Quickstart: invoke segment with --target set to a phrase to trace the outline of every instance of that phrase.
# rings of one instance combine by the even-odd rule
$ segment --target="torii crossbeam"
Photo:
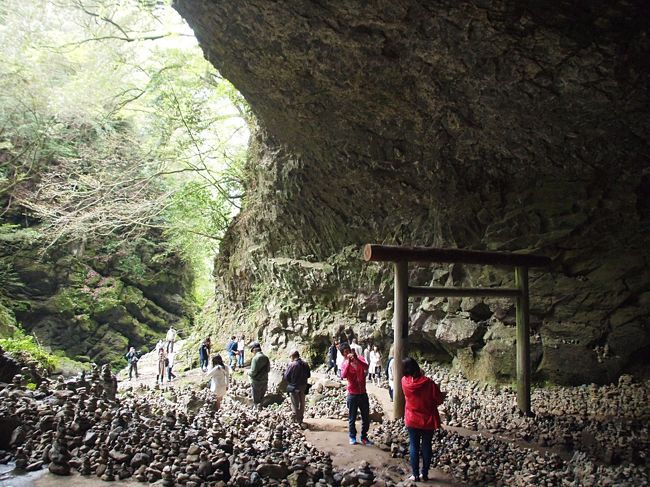
[[[393,262],[395,267],[394,288],[394,314],[393,318],[394,340],[394,419],[402,418],[404,414],[404,395],[401,387],[402,369],[402,359],[404,358],[405,340],[408,336],[408,296],[446,297],[485,296],[516,298],[516,323],[517,401],[518,408],[527,415],[531,413],[530,394],[529,294],[528,287],[528,268],[533,267],[548,267],[551,262],[550,258],[536,255],[455,249],[445,249],[425,247],[405,247],[368,244],[364,246],[363,257],[365,261],[384,261]],[[458,263],[515,267],[515,288],[457,288],[409,286],[408,281],[408,262],[445,263]]]

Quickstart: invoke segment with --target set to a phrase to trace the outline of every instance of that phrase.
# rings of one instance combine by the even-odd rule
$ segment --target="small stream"
[[[11,462],[5,465],[0,465],[0,487],[21,487],[34,486],[37,479],[42,478],[48,471],[44,469],[32,472],[19,471],[15,470],[15,464]]]
[[[46,468],[32,472],[17,471],[13,468],[16,466],[12,462],[5,465],[0,465],[0,487],[97,487],[106,485],[107,484],[95,476],[85,477],[75,474],[68,476],[58,476],[50,473]],[[116,486],[131,485],[136,482],[132,480],[110,482],[111,486]]]

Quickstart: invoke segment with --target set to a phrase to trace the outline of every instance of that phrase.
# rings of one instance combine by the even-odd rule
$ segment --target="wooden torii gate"
[[[402,418],[404,414],[404,395],[401,387],[402,369],[406,340],[408,336],[408,296],[445,297],[472,297],[483,296],[516,298],[516,341],[517,403],[519,410],[526,414],[531,413],[530,393],[529,295],[528,286],[528,268],[533,267],[548,267],[551,262],[550,258],[543,256],[497,252],[421,247],[404,247],[373,244],[366,244],[363,251],[363,260],[377,262],[384,261],[393,262],[395,270],[394,283],[394,314],[393,318],[394,340],[394,419]],[[430,287],[408,286],[408,262],[445,263],[458,263],[515,267],[515,288],[480,288]]]

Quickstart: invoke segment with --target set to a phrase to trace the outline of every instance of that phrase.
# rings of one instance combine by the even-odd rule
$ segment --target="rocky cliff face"
[[[38,258],[35,251],[19,250],[10,257],[16,280],[12,290],[6,298],[6,316],[14,318],[42,344],[54,352],[60,352],[82,362],[91,361],[119,366],[124,363],[124,355],[130,346],[149,348],[171,325],[183,328],[188,324],[194,311],[191,299],[192,275],[185,265],[172,255],[167,255],[159,244],[142,238],[130,248],[119,251],[99,246],[87,246],[82,253],[79,249],[60,249],[43,259]]]
[[[301,341],[320,347],[329,335],[351,329],[386,345],[390,339],[391,296],[389,267],[360,264],[358,250],[365,241],[541,253],[553,258],[552,270],[532,273],[533,366],[539,377],[562,383],[605,382],[628,370],[647,370],[650,347],[650,171],[648,142],[650,138],[648,3],[641,1],[557,1],[552,8],[532,1],[500,0],[353,2],[176,0],[175,6],[194,29],[208,59],[245,95],[263,125],[254,142],[246,207],[227,234],[217,268],[224,305],[241,320],[256,324],[260,336],[278,347]],[[514,373],[513,305],[505,301],[449,300],[412,301],[412,349],[426,356],[452,359],[470,376],[508,380]],[[444,265],[433,268],[411,267],[411,281],[416,284],[497,285],[513,281],[509,271]]]

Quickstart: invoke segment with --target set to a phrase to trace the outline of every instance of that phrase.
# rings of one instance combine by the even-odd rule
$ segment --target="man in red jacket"
[[[340,350],[345,359],[341,367],[341,378],[347,379],[347,404],[349,411],[349,443],[354,446],[358,443],[356,437],[357,432],[355,423],[358,409],[360,411],[362,420],[361,437],[361,443],[365,445],[373,445],[373,442],[369,440],[367,436],[370,422],[369,417],[369,401],[366,389],[366,373],[369,367],[366,361],[353,350],[346,342],[340,345]]]
[[[420,481],[419,458],[421,451],[422,457],[422,480],[427,481],[432,455],[432,442],[433,432],[441,427],[440,417],[437,407],[444,401],[444,395],[440,390],[437,384],[423,374],[417,363],[413,358],[407,357],[402,361],[403,367],[403,375],[401,383],[405,398],[405,414],[404,421],[409,433],[410,444],[409,446],[410,462],[413,474],[408,480]]]

